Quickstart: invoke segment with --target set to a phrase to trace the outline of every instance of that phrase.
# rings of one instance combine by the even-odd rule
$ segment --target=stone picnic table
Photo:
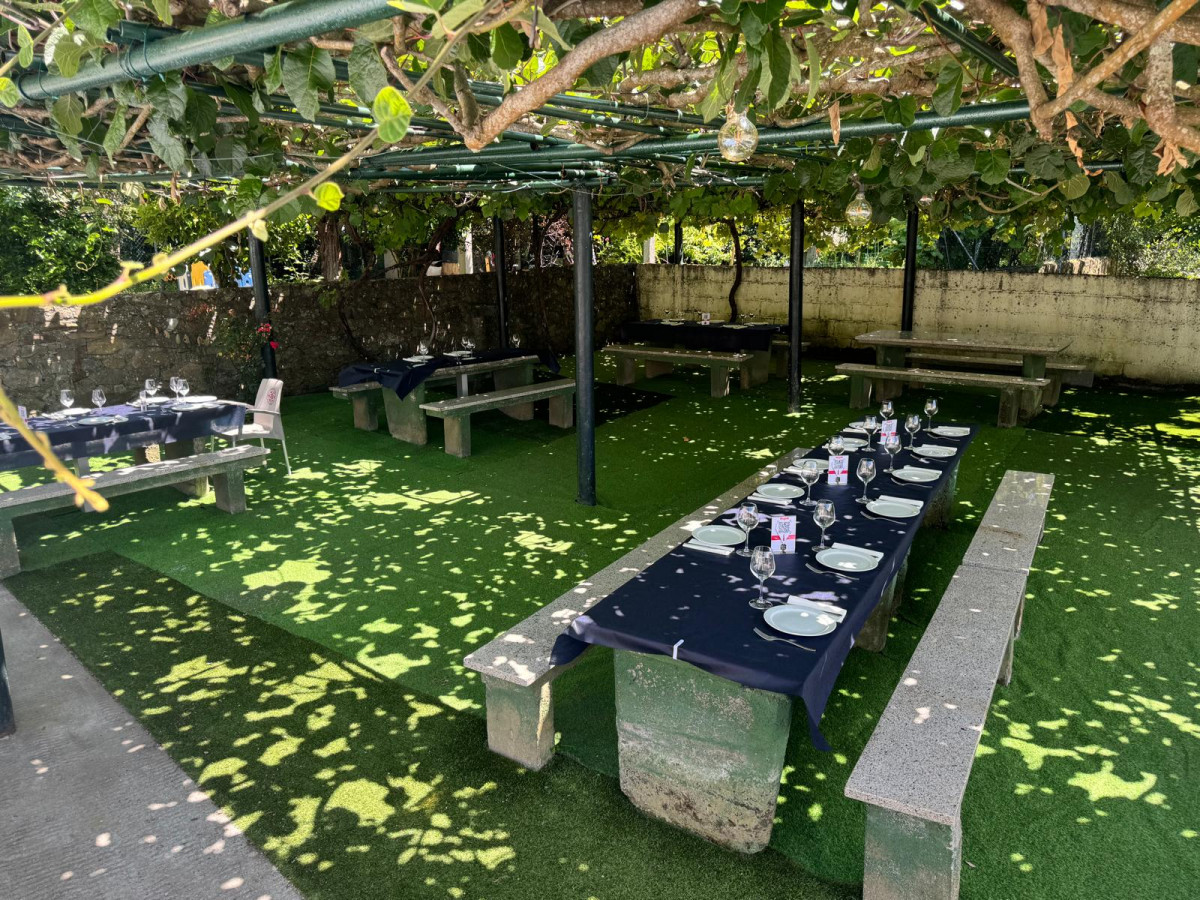
[[[780,332],[777,325],[760,323],[702,322],[677,319],[658,319],[626,322],[622,327],[625,342],[645,344],[660,348],[681,347],[691,350],[724,351],[741,351],[751,353],[750,376],[749,384],[756,385],[766,382],[769,373],[772,341]]]
[[[1029,379],[1045,378],[1047,359],[1063,352],[1071,343],[1070,339],[1037,335],[1007,334],[989,331],[986,337],[936,330],[878,330],[856,336],[856,344],[876,348],[876,365],[897,368],[906,368],[908,364],[908,352],[915,350],[926,350],[954,354],[986,353],[1015,355],[1022,357],[1022,377]]]

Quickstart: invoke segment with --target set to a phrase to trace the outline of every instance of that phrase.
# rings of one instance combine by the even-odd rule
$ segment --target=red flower
[[[269,342],[270,348],[274,350],[279,349],[279,343],[273,340]]]

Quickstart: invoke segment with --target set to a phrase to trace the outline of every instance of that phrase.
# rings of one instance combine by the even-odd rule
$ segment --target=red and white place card
[[[793,515],[771,516],[771,548],[773,553],[794,553],[796,545],[796,527],[797,517]]]
[[[842,454],[829,456],[828,475],[828,484],[833,485],[844,485],[848,484],[849,463],[849,455]]]

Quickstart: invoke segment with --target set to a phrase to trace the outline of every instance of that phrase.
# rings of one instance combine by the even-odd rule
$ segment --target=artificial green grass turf
[[[815,900],[848,900],[852,892],[821,884],[774,852],[747,861],[636,814],[610,779],[563,760],[536,776],[487,751],[484,724],[356,665],[318,645],[199,595],[170,578],[113,553],[101,553],[11,579],[11,586],[130,710],[308,898],[416,898],[647,897],[658,893],[754,899],[781,896]]]
[[[794,729],[773,846],[823,878],[850,882],[861,876],[862,809],[841,797],[842,786],[1006,467],[1057,473],[1047,537],[1031,577],[1026,632],[1018,645],[1014,686],[1000,690],[966,800],[964,897],[1112,896],[1123,873],[1119,859],[1137,860],[1138,885],[1170,898],[1196,879],[1197,788],[1179,776],[1195,764],[1197,675],[1189,646],[1196,633],[1196,510],[1197,439],[1196,399],[1099,391],[1068,391],[1059,410],[1043,414],[1029,430],[985,428],[961,467],[958,518],[946,532],[923,531],[914,547],[906,602],[884,655],[852,653],[822,724],[837,752],[813,752],[801,726]],[[349,429],[349,409],[321,396],[288,401],[286,421],[299,477],[252,476],[250,514],[230,518],[166,491],[118,499],[116,517],[44,516],[20,524],[27,565],[45,565],[110,547],[236,607],[335,649],[413,690],[438,697],[446,707],[481,714],[481,686],[460,664],[466,652],[752,471],[757,463],[796,445],[814,444],[847,420],[846,387],[825,364],[806,364],[806,409],[800,418],[786,418],[782,382],[714,402],[703,373],[677,375],[648,383],[675,398],[608,422],[597,434],[601,507],[574,505],[574,441],[543,425],[482,416],[475,428],[475,456],[463,462],[444,455],[437,432],[422,450]],[[604,773],[615,774],[610,658],[599,650],[556,683],[556,716],[563,752]],[[995,399],[946,394],[941,418],[994,422]]]

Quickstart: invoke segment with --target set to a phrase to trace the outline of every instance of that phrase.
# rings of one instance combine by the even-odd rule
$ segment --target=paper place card
[[[883,421],[879,432],[880,440],[890,435],[897,435],[897,420],[893,418],[894,419],[888,419]]]
[[[28,414],[27,407],[21,405],[17,407],[18,413],[23,422],[28,419]]]
[[[849,461],[849,456],[844,454],[842,455],[832,455],[829,457],[828,476],[828,484],[833,485],[844,485],[848,484]]]
[[[795,552],[796,540],[796,527],[797,517],[793,515],[771,516],[771,548],[773,553],[789,554]]]
[[[707,312],[702,312],[700,322],[705,325],[710,324],[711,320],[711,313]]]

